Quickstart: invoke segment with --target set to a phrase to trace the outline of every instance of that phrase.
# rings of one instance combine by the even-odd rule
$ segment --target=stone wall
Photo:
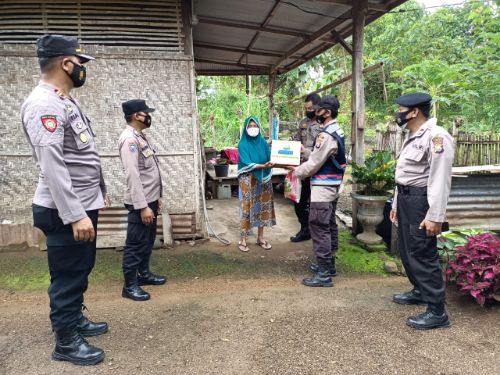
[[[118,137],[125,125],[121,108],[122,101],[136,98],[144,98],[150,106],[157,108],[153,116],[153,126],[146,132],[157,149],[164,183],[164,200],[169,213],[196,213],[198,228],[200,224],[200,209],[198,173],[198,131],[196,123],[193,64],[190,56],[160,52],[141,52],[133,48],[104,47],[100,46],[83,46],[83,50],[96,56],[98,60],[88,63],[88,79],[84,87],[72,91],[81,104],[84,112],[91,120],[93,128],[97,135],[98,148],[101,155],[104,174],[113,206],[121,206],[125,182],[117,148]],[[39,72],[34,45],[0,45],[0,112],[1,116],[0,127],[0,222],[4,219],[18,223],[31,222],[31,202],[37,182],[38,172],[31,156],[31,152],[24,135],[20,119],[20,106],[39,81]]]

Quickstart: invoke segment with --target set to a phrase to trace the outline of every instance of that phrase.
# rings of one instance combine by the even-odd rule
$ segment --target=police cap
[[[48,58],[62,56],[75,56],[79,57],[82,63],[88,62],[90,60],[94,60],[94,57],[82,53],[81,48],[76,38],[60,35],[51,34],[53,35],[46,35],[37,40],[37,56],[40,58]]]
[[[133,99],[135,100],[130,100],[122,103],[122,107],[125,117],[131,116],[132,114],[140,112],[150,113],[155,111],[155,109],[153,108],[148,107],[145,101],[146,100],[138,99]]]
[[[396,103],[401,106],[410,108],[419,107],[423,107],[431,105],[432,98],[429,94],[420,92],[415,92],[417,93],[412,93],[403,95],[396,99]]]
[[[318,106],[319,107],[317,108],[330,110],[334,112],[337,112],[340,106],[340,104],[338,100],[335,96],[324,96]]]

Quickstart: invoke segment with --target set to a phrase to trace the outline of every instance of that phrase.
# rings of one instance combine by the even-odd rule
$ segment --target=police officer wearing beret
[[[317,107],[321,101],[320,95],[316,93],[312,93],[307,95],[304,101],[304,108],[306,113],[306,117],[300,121],[298,130],[292,138],[295,141],[301,142],[302,148],[304,150],[312,151],[314,148],[314,143],[317,136],[321,130],[321,125],[316,120],[316,113]],[[310,178],[303,180],[301,194],[299,202],[294,204],[295,212],[300,224],[300,229],[298,233],[290,237],[291,242],[299,242],[308,240],[311,238],[309,228],[309,208],[311,191],[310,188]],[[306,160],[305,154],[302,152],[302,161]]]
[[[150,113],[154,112],[154,108],[149,108],[144,100],[137,99],[124,102],[122,107],[127,124],[119,139],[119,151],[125,173],[127,185],[124,197],[124,203],[129,212],[128,217],[127,237],[123,257],[123,271],[125,281],[121,296],[137,301],[144,301],[150,299],[150,294],[142,289],[139,285],[161,285],[166,283],[166,277],[153,274],[149,268],[150,259],[156,236],[157,218],[158,214],[162,209],[162,184],[160,171],[155,151],[143,131],[151,126],[152,122]]]
[[[89,344],[83,337],[100,335],[107,332],[108,324],[91,322],[82,313],[84,294],[88,285],[88,277],[94,266],[96,253],[96,238],[98,210],[109,205],[102,173],[100,160],[95,143],[95,135],[88,117],[84,115],[80,105],[71,94],[72,89],[84,85],[86,78],[86,68],[83,64],[94,58],[82,53],[77,39],[59,35],[47,35],[37,40],[37,52],[41,73],[41,81],[22,105],[21,112],[23,128],[33,152],[34,158],[40,170],[38,182],[33,201],[33,211],[34,225],[43,231],[47,239],[48,262],[51,279],[48,292],[50,301],[50,317],[57,344],[52,354],[53,360],[66,361],[79,365],[91,365],[103,361],[104,351]]]
[[[392,296],[395,303],[407,305],[428,304],[427,309],[424,313],[407,318],[407,325],[416,329],[429,329],[449,326],[449,320],[445,308],[445,287],[437,249],[437,235],[441,232],[442,224],[445,220],[446,207],[450,192],[452,167],[454,157],[453,140],[449,133],[437,124],[436,118],[429,118],[432,97],[425,93],[412,93],[400,97],[395,101],[399,106],[396,121],[400,127],[409,131],[398,157],[396,169],[396,188],[394,202],[390,216],[392,222],[398,226],[398,239],[401,258],[410,282],[413,286],[412,291]]]
[[[304,279],[302,284],[312,287],[333,287],[332,276],[336,275],[335,255],[338,249],[338,228],[335,214],[338,198],[338,192],[343,179],[346,162],[344,140],[344,135],[336,120],[340,104],[337,98],[332,96],[324,96],[316,113],[318,123],[323,124],[323,128],[316,138],[313,151],[304,150],[307,161],[293,169],[296,176],[302,180],[311,177],[311,199],[309,217],[309,224],[313,247],[318,263],[311,265],[310,270],[314,273],[314,277]]]

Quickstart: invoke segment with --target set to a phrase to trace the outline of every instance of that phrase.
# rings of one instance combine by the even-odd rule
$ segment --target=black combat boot
[[[87,337],[97,336],[108,332],[108,324],[105,322],[93,322],[88,319],[83,314],[77,325],[77,330],[82,336]]]
[[[426,330],[430,329],[439,328],[449,327],[450,325],[449,319],[444,306],[444,303],[437,304],[429,304],[427,309],[424,313],[414,316],[407,318],[407,325],[413,328],[421,330]]]
[[[83,311],[87,309],[85,305],[82,305],[82,311],[79,316],[77,326],[77,330],[82,336],[86,337],[97,336],[106,333],[108,330],[108,324],[104,322],[93,322],[83,315]]]
[[[311,278],[307,278],[303,279],[303,284],[310,287],[332,287],[333,285],[332,279],[330,275],[329,264],[331,262],[319,261],[318,264],[319,269],[317,273]]]
[[[168,279],[164,276],[162,276],[156,275],[149,271],[149,267],[147,265],[139,268],[138,277],[137,277],[139,285],[162,285],[166,283]]]
[[[335,257],[332,257],[331,263],[328,265],[328,269],[331,277],[335,277],[337,275],[336,268],[336,261]],[[318,272],[319,268],[318,264],[311,264],[309,268],[311,272],[315,274],[316,273]]]
[[[310,233],[308,227],[301,227],[301,230],[294,236],[290,237],[290,241],[293,242],[299,242],[309,240],[311,239]]]
[[[393,302],[400,304],[407,305],[417,305],[426,303],[422,300],[421,293],[418,289],[414,289],[408,292],[399,294],[395,294],[393,297]]]
[[[131,299],[135,301],[145,301],[150,299],[150,294],[143,290],[138,284],[137,275],[135,271],[132,272],[128,271],[124,273],[125,283],[122,292],[122,297]]]
[[[103,350],[88,344],[88,342],[80,335],[76,328],[67,328],[55,332],[56,341],[56,345],[52,355],[52,359],[58,361],[67,361],[76,365],[94,365],[100,362],[104,359],[105,355]]]

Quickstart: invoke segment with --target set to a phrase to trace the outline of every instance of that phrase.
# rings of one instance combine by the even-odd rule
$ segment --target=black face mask
[[[403,112],[398,112],[397,111],[395,120],[398,126],[404,129],[409,120],[410,119],[406,119],[406,116],[412,111],[410,110]]]
[[[141,122],[147,127],[145,128],[149,128],[150,127],[152,123],[152,119],[150,115],[148,114],[147,113],[144,117],[144,121]]]
[[[315,116],[315,111],[306,111],[306,117],[309,119],[313,119]]]
[[[86,69],[84,65],[80,65],[70,60],[69,61],[74,65],[72,73],[65,72],[67,73],[73,83],[73,86],[76,88],[83,86],[86,80]]]

